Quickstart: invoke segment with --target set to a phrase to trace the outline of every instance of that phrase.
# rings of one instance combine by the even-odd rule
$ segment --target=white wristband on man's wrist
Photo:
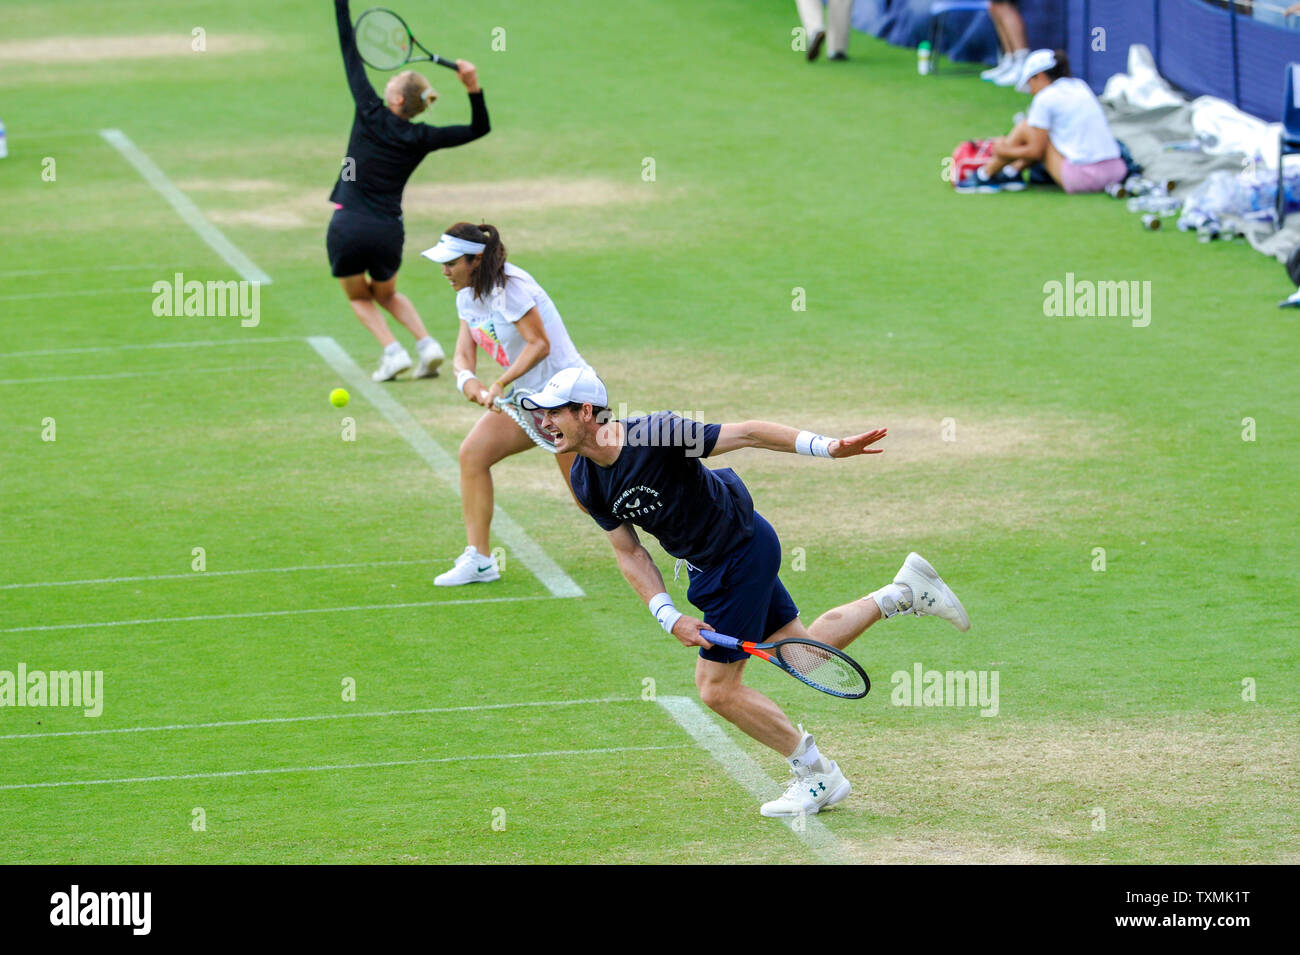
[[[463,369],[457,374],[456,385],[457,389],[463,394],[465,393],[465,388],[468,381],[472,379],[477,380],[475,372],[467,369]]]
[[[667,633],[672,634],[675,623],[684,615],[675,609],[672,598],[665,592],[655,595],[649,602],[649,609],[652,614]]]
[[[833,439],[806,430],[800,431],[796,439],[796,452],[805,455],[825,457],[831,457],[829,448]]]

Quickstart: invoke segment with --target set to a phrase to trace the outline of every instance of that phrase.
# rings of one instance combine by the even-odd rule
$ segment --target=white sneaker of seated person
[[[500,576],[495,559],[481,554],[471,545],[457,558],[452,569],[436,577],[433,583],[437,586],[456,586],[478,582],[489,582],[498,580]]]

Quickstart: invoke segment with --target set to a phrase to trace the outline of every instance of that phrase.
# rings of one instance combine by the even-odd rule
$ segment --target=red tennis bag
[[[994,158],[992,139],[972,140],[961,143],[954,151],[951,158],[951,167],[949,171],[950,182],[954,188],[970,172],[986,164]]]

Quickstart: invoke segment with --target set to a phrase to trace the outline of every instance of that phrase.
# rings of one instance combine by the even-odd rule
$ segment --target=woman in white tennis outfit
[[[490,554],[489,537],[494,498],[491,467],[502,459],[534,447],[534,440],[511,418],[498,408],[494,401],[515,387],[539,392],[554,374],[569,367],[589,367],[572,343],[560,315],[550,297],[527,272],[506,261],[506,249],[495,226],[461,223],[451,226],[436,245],[421,254],[442,265],[443,272],[456,292],[460,326],[454,357],[458,388],[467,399],[488,409],[460,445],[459,456],[462,502],[468,545],[450,570],[434,579],[437,586],[452,586],[500,579],[499,569]],[[486,385],[477,373],[477,347],[481,347],[497,365],[495,380]],[[556,454],[557,464],[567,484],[574,454]]]

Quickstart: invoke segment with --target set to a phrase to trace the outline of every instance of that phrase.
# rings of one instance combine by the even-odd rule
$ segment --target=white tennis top
[[[486,301],[477,299],[469,286],[457,293],[457,308],[460,319],[466,322],[475,341],[502,367],[508,367],[528,344],[514,325],[535,306],[540,316],[550,345],[549,355],[515,381],[516,385],[538,392],[555,373],[574,366],[589,367],[572,343],[561,317],[552,300],[529,273],[507,261],[504,286],[496,288]]]
[[[1110,130],[1100,103],[1087,84],[1078,78],[1062,76],[1033,96],[1026,120],[1029,126],[1046,130],[1053,145],[1072,164],[1089,164],[1120,157],[1120,149]]]

